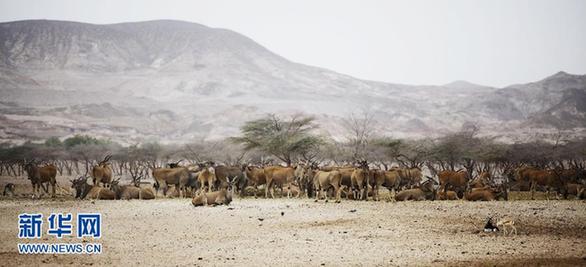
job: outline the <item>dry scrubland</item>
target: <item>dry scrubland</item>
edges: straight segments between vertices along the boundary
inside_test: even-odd
[[[586,202],[574,200],[553,201],[469,202],[462,201],[408,202],[398,203],[365,201],[344,201],[339,204],[318,202],[306,199],[237,199],[229,206],[194,208],[188,199],[159,199],[151,201],[79,201],[67,196],[61,196],[56,199],[33,200],[24,197],[0,198],[0,265],[4,266],[45,264],[52,265],[107,265],[188,265],[192,266],[227,265],[250,266],[255,265],[292,266],[389,265],[470,265],[516,264],[520,266],[527,264],[565,265],[569,266],[586,265]],[[103,213],[103,236],[100,240],[104,247],[104,254],[91,256],[71,255],[18,255],[17,250],[17,215],[23,212],[43,212],[45,216],[51,212],[96,212]],[[519,236],[505,236],[501,234],[485,233],[481,231],[487,215],[496,213],[513,218],[518,224]],[[42,242],[56,242],[56,238],[44,235]],[[63,242],[77,242],[72,238],[63,238]],[[24,184],[17,187],[17,191],[25,190]]]

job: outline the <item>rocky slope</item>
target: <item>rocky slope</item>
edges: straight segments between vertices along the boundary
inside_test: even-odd
[[[277,55],[246,37],[226,29],[216,29],[193,23],[166,20],[102,25],[60,21],[33,20],[0,23],[0,140],[9,141],[35,140],[53,136],[66,136],[79,133],[108,137],[126,143],[154,140],[165,142],[186,142],[201,138],[212,139],[235,135],[242,122],[270,113],[289,114],[301,112],[317,116],[322,126],[322,133],[339,138],[343,135],[340,121],[351,113],[366,109],[375,113],[382,133],[400,137],[414,137],[435,136],[458,130],[463,123],[472,122],[480,125],[482,134],[493,135],[507,140],[538,131],[547,132],[560,127],[581,135],[586,126],[585,113],[586,76],[561,72],[540,81],[501,88],[493,88],[459,81],[441,86],[415,86],[366,81],[324,69],[298,64]]]

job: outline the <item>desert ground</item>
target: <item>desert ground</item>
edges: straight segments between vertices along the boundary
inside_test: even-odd
[[[53,200],[46,196],[39,201],[23,195],[12,197],[0,197],[0,266],[40,265],[197,266],[223,265],[238,266],[402,266],[410,265],[459,266],[527,265],[586,266],[586,202],[577,200],[527,200],[483,202],[449,201],[397,202],[344,200],[340,203],[315,202],[311,199],[274,199],[236,198],[230,206],[204,207],[192,207],[190,199],[122,200],[75,200],[70,196],[62,195]],[[52,212],[102,212],[102,238],[96,241],[103,244],[103,254],[96,255],[20,255],[17,250],[18,236],[18,215],[24,212],[42,212],[45,217]],[[482,231],[486,218],[492,215],[498,217],[506,216],[515,220],[519,235],[505,236],[501,233],[486,233]],[[78,242],[75,237],[66,237],[61,240],[44,234],[40,242]],[[25,183],[17,185],[18,192],[26,189]]]

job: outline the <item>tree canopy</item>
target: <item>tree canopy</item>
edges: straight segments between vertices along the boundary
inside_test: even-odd
[[[313,117],[297,115],[287,120],[280,118],[275,115],[268,115],[267,117],[256,120],[246,122],[241,128],[242,136],[231,138],[233,142],[243,144],[245,150],[258,150],[274,156],[289,165],[296,156],[302,156],[316,150],[324,142],[321,138],[311,133],[315,126]]]

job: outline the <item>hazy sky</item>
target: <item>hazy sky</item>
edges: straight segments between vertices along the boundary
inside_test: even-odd
[[[102,24],[160,19],[174,19],[196,22],[212,27],[228,28],[246,35],[271,50],[295,62],[322,67],[364,79],[413,84],[442,84],[457,80],[467,80],[475,83],[498,86],[538,80],[561,70],[578,74],[586,74],[586,1],[487,0],[483,1],[466,0],[438,1],[383,1],[367,0],[345,1],[306,0],[276,1],[272,0],[244,1],[177,1],[173,0],[155,1],[138,0],[134,1],[110,0],[89,1],[65,0],[20,0],[10,1],[0,0],[0,21],[32,19],[58,19]]]

